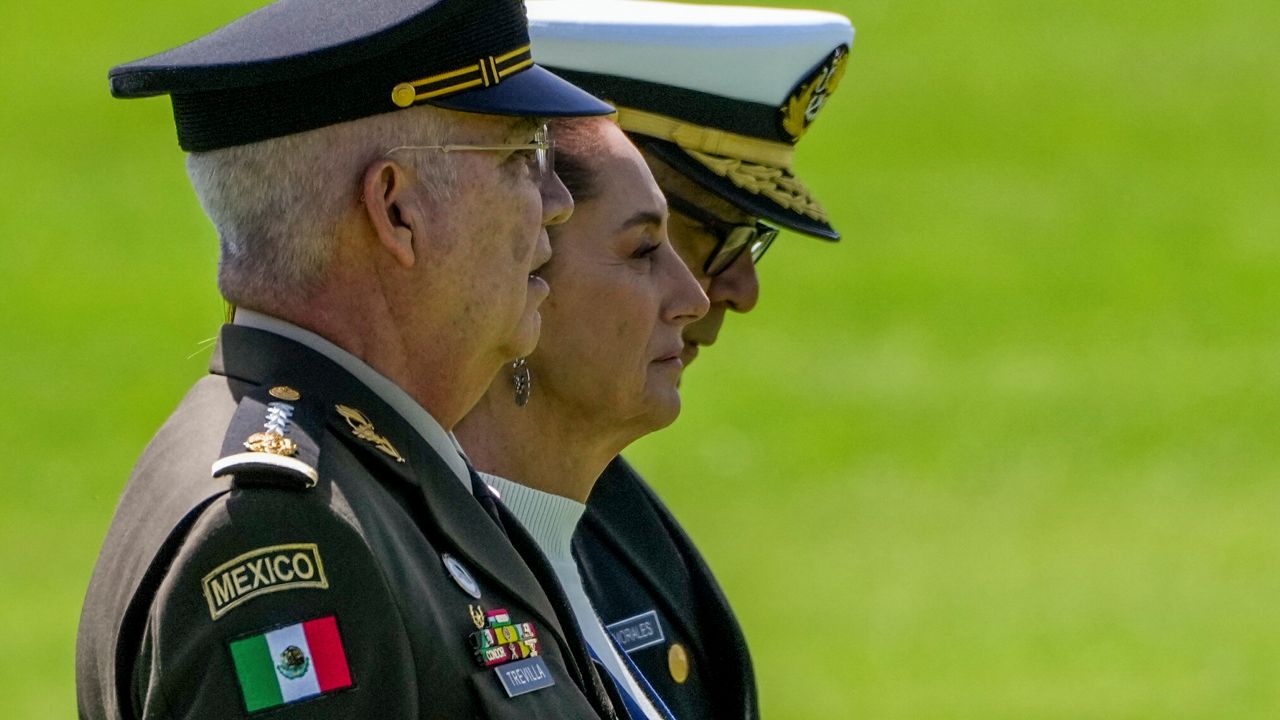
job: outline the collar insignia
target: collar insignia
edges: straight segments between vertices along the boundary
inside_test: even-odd
[[[352,431],[354,436],[360,439],[371,443],[381,451],[394,459],[399,463],[405,463],[406,461],[396,448],[383,436],[377,433],[372,423],[361,411],[348,406],[339,404],[334,407],[346,420]]]

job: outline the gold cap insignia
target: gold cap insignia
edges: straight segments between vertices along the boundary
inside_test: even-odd
[[[794,144],[799,140],[825,104],[826,100],[837,88],[843,76],[848,56],[848,46],[841,45],[807,78],[795,88],[781,107],[781,127]]]
[[[400,463],[406,462],[402,455],[396,449],[385,437],[377,433],[371,421],[360,411],[354,408],[339,404],[334,407],[346,420],[355,437],[371,443],[380,450]]]

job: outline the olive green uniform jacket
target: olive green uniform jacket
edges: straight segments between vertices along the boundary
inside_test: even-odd
[[[544,585],[551,572],[522,529],[497,515],[491,499],[470,493],[420,435],[382,400],[340,367],[299,343],[259,330],[226,325],[211,364],[211,374],[197,382],[145,451],[124,491],[91,580],[80,623],[76,662],[79,715],[86,719],[149,718],[442,718],[613,718],[612,703],[593,668],[557,584]],[[252,697],[253,676],[236,655],[264,633],[302,623],[330,628],[322,649],[292,647],[268,657],[265,672],[271,682],[303,673],[326,652],[327,691],[268,708]],[[469,642],[489,611],[505,610],[513,624],[533,623],[542,671],[517,679],[542,689],[510,696],[494,669],[481,666]],[[245,441],[272,422],[271,403],[294,395],[284,437],[296,445],[295,455],[245,453]],[[221,477],[211,477],[212,464],[240,456]],[[290,460],[316,469],[317,481],[311,485]],[[333,671],[335,637],[347,674]]]

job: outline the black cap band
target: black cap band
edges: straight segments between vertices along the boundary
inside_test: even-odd
[[[376,5],[345,0],[279,0],[273,4],[180,48],[112,69],[109,75],[114,96],[127,98],[171,94],[180,147],[188,151],[206,151],[288,135],[424,103],[433,104],[449,99],[448,106],[471,111],[513,115],[603,114],[612,109],[533,64],[523,3],[519,0],[381,0]],[[502,84],[529,85],[520,92],[485,93]]]

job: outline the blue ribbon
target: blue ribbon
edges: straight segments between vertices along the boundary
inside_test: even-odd
[[[610,633],[606,630],[605,634],[613,645],[614,649],[622,660],[628,670],[661,716],[665,720],[676,720],[674,715],[627,653],[620,648]],[[645,720],[646,716],[638,701],[630,693],[626,684],[614,676],[613,680],[620,692],[627,712],[632,720]],[[600,659],[595,649],[588,644],[588,649],[594,661],[607,671],[607,667]]]

